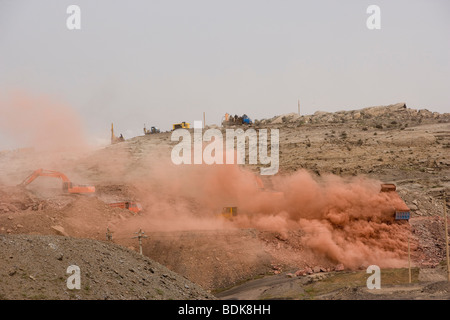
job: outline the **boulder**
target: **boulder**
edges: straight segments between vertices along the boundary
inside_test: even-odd
[[[56,231],[59,235],[66,236],[68,237],[69,236],[65,231],[63,227],[59,225],[55,225],[57,226],[51,226],[52,229]]]
[[[343,264],[339,264],[335,266],[335,271],[344,271],[345,269],[344,265]]]
[[[306,271],[303,269],[299,269],[301,270],[297,270],[294,274],[298,277],[299,276],[304,276],[306,275]]]

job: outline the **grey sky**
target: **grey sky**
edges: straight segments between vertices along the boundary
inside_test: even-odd
[[[449,113],[450,99],[448,87],[450,76],[450,4],[449,0],[367,1],[362,0],[328,1],[252,1],[248,0],[206,1],[160,1],[62,0],[44,1],[0,0],[0,90],[23,89],[37,95],[46,94],[66,102],[79,112],[91,137],[108,138],[110,122],[128,138],[142,134],[143,125],[155,125],[168,131],[174,122],[202,120],[202,112],[206,111],[207,123],[219,123],[224,113],[247,114],[254,120],[297,111],[297,98],[301,101],[302,113],[356,109],[369,106],[405,102],[410,107]],[[72,3],[81,7],[81,30],[70,31],[66,28],[67,8]],[[370,30],[366,28],[367,6],[375,4],[381,8],[381,30]],[[0,138],[0,149],[8,145]]]

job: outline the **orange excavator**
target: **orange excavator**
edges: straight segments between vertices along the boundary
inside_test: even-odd
[[[79,194],[88,193],[95,193],[95,186],[79,185],[73,185],[71,181],[69,180],[67,176],[62,173],[55,171],[40,169],[38,169],[25,179],[19,186],[24,187],[26,186],[36,179],[37,177],[42,176],[60,178],[63,183],[62,187],[63,191],[70,193],[81,193]]]

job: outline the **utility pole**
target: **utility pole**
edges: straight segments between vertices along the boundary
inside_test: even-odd
[[[206,121],[205,112],[203,112],[203,128],[207,127],[206,126]]]
[[[138,238],[139,244],[139,250],[141,255],[143,254],[142,251],[142,238],[147,238],[147,236],[143,234],[146,233],[140,229],[139,228],[139,232],[136,232],[134,233],[138,235],[132,238]]]
[[[409,283],[413,282],[412,281],[411,270],[411,265],[410,248],[410,235],[408,235],[408,259],[409,275]]]
[[[447,276],[449,282],[450,280],[450,267],[449,252],[448,233],[448,228],[447,213],[446,194],[445,189],[443,195],[444,215],[445,235],[446,250],[446,254],[447,272]]]

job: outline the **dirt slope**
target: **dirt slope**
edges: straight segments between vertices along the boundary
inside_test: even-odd
[[[211,299],[215,298],[200,287],[156,262],[135,252],[114,244],[86,239],[78,239],[59,236],[17,235],[0,235],[0,299],[7,299],[93,299],[97,300],[102,299]],[[66,273],[70,265],[77,265],[80,269],[81,289],[68,289],[67,280],[71,274]]]

